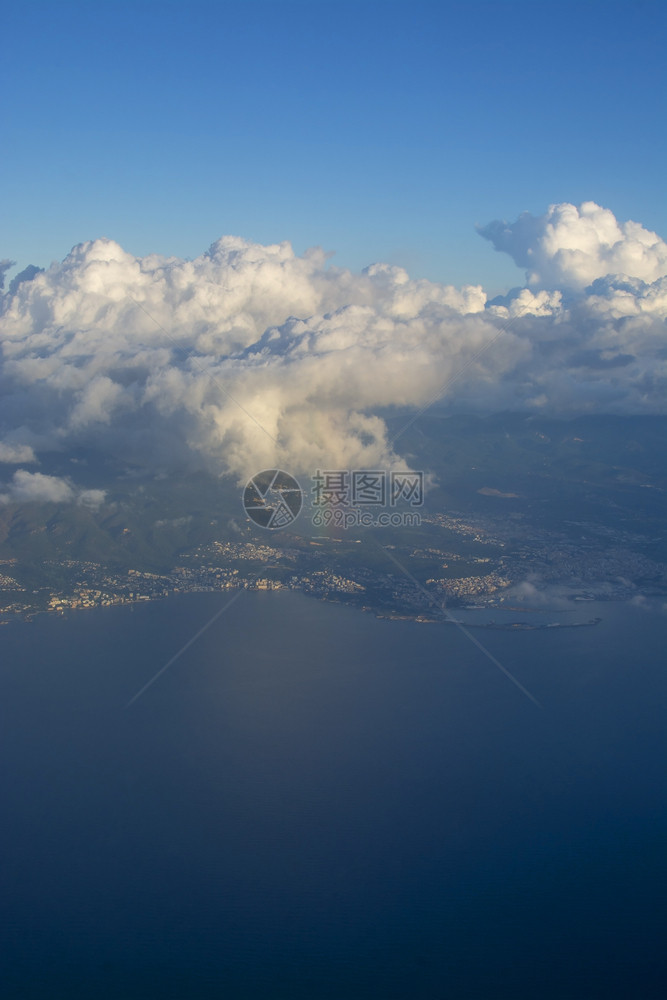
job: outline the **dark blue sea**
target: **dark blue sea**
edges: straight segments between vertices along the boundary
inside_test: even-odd
[[[650,1000],[666,995],[662,954],[665,925],[665,740],[667,615],[622,604],[587,604],[584,617],[603,616],[597,627],[523,632],[474,632],[543,706],[538,707],[452,626],[385,621],[293,593],[247,593],[239,598],[129,709],[127,702],[230,598],[221,594],[186,595],[140,606],[75,612],[64,618],[46,617],[0,629],[2,816],[0,825],[2,997],[25,1000],[356,1000],[478,1000]]]

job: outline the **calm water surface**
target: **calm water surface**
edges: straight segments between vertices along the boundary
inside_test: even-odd
[[[0,630],[0,685],[3,819],[1,829],[3,997],[144,1000],[396,998],[498,998],[560,1000],[662,997],[665,985],[660,964],[665,916],[665,655],[667,617],[625,605],[587,604],[581,617],[603,616],[596,628],[554,631],[475,633],[544,705],[538,710],[453,627],[387,622],[291,593],[246,593],[129,709],[126,702],[229,599],[222,595],[188,595],[134,608],[113,608],[13,625]]]

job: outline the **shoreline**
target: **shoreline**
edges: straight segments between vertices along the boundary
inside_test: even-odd
[[[522,621],[497,622],[493,619],[485,622],[473,622],[442,615],[435,616],[415,610],[409,611],[364,605],[342,599],[343,595],[334,597],[318,594],[301,587],[259,587],[245,585],[233,587],[178,590],[133,599],[107,600],[102,602],[22,610],[11,613],[0,620],[0,627],[11,625],[16,622],[29,623],[42,616],[70,617],[72,613],[122,607],[133,609],[137,606],[155,603],[188,594],[227,593],[245,590],[258,593],[279,592],[296,592],[326,603],[342,605],[373,616],[378,620],[409,622],[417,624],[430,624],[453,625],[469,629],[516,632],[558,630],[585,627],[593,627],[601,622],[602,618],[597,616],[586,621],[569,622],[555,621],[537,623]],[[542,614],[550,616],[575,613],[577,608],[546,610],[542,608],[506,609],[491,605],[487,610],[492,614],[501,611],[518,611],[522,614]],[[615,599],[587,598],[598,603],[613,603]],[[576,596],[569,599],[573,605],[577,600]],[[621,599],[621,603],[629,603],[627,599]],[[478,611],[484,610],[480,607],[472,609]]]

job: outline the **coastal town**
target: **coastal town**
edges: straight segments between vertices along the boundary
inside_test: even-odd
[[[455,513],[422,515],[426,532],[424,545],[415,546],[399,533],[381,541],[341,536],[268,535],[246,526],[238,528],[239,540],[217,540],[181,553],[178,562],[168,570],[159,572],[145,567],[112,567],[90,560],[62,559],[44,563],[44,574],[59,581],[31,587],[22,582],[21,564],[17,558],[4,559],[0,565],[0,624],[33,618],[36,613],[62,614],[76,610],[154,601],[175,594],[227,591],[241,589],[257,591],[296,590],[319,599],[348,604],[379,616],[424,621],[448,619],[443,609],[471,606],[489,611],[504,606],[522,582],[530,579],[543,587],[561,585],[573,600],[627,600],[642,590],[659,593],[667,591],[667,567],[634,550],[619,533],[598,541],[590,525],[576,525],[568,532],[550,532],[525,524],[520,517],[501,519]],[[581,528],[582,538],[571,537]]]

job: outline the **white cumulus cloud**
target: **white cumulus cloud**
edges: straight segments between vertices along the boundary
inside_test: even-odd
[[[319,248],[297,256],[288,243],[265,246],[226,236],[195,260],[132,256],[112,241],[102,239],[76,246],[64,261],[19,283],[4,299],[0,325],[0,431],[7,446],[33,450],[4,453],[26,462],[37,453],[83,445],[161,467],[195,462],[242,479],[268,466],[309,473],[316,468],[393,467],[406,465],[390,442],[385,413],[413,411],[441,398],[440,405],[473,411],[529,410],[564,416],[584,412],[665,413],[667,394],[667,291],[665,243],[635,223],[618,223],[610,211],[589,203],[582,206],[554,206],[542,217],[522,216],[512,225],[492,223],[482,233],[532,271],[530,285],[490,304],[479,284],[460,288],[412,278],[402,269],[378,263],[357,274],[332,266]],[[7,495],[38,488],[23,471]]]
[[[481,235],[492,242],[496,249],[510,254],[518,266],[526,268],[528,285],[541,288],[582,290],[596,279],[615,274],[630,276],[651,283],[667,274],[667,244],[658,236],[632,221],[619,223],[610,210],[589,201],[578,207],[568,203],[552,205],[544,216],[537,217],[525,212],[512,224],[497,220],[479,229]]]

